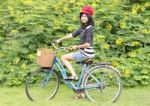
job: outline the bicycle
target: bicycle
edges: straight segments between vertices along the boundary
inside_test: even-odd
[[[67,86],[73,90],[74,92],[83,91],[85,91],[84,92],[86,96],[85,97],[89,99],[91,101],[97,103],[101,103],[108,102],[106,103],[114,102],[118,99],[121,93],[122,89],[122,84],[119,71],[110,64],[112,63],[107,62],[103,62],[95,63],[94,64],[92,60],[88,60],[78,63],[79,64],[80,64],[82,68],[82,70],[77,81],[68,80],[67,74],[66,70],[61,62],[57,56],[55,56],[52,67],[48,68],[39,67],[32,73],[30,75],[27,79],[26,82],[26,94],[28,98],[32,101],[41,100],[45,100],[43,99],[49,100],[53,98],[56,94],[58,92],[60,81],[58,74],[59,71],[60,75]],[[59,47],[61,48],[56,47],[55,43],[52,43],[53,46],[56,50],[58,54],[59,50],[66,50],[66,48],[64,47]],[[57,68],[58,70],[55,69]]]

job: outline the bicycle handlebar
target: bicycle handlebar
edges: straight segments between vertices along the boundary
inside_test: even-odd
[[[61,50],[59,49],[66,50],[70,50],[66,47],[57,47],[56,44],[56,43],[57,42],[53,41],[52,45],[56,50],[57,51]],[[58,44],[61,45],[62,46],[62,44]],[[61,43],[62,43],[62,42],[61,41]]]

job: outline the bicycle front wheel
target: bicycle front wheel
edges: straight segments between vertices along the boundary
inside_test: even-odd
[[[88,72],[87,73],[83,81],[83,84],[86,89],[85,90],[85,91],[87,98],[94,102],[98,103],[98,104],[114,102],[118,99],[121,93],[122,87],[122,83],[119,75],[117,69],[116,69],[111,66],[103,65],[98,65],[100,66],[96,66],[93,68]]]
[[[26,81],[26,93],[28,98],[32,101],[48,100],[49,100],[54,97],[58,90],[59,86],[59,81],[58,76],[54,70],[53,71],[52,73],[50,70],[51,69],[45,69],[40,67],[29,76]]]

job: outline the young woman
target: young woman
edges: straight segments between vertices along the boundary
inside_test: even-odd
[[[72,50],[80,49],[79,50],[78,52],[75,52],[63,55],[61,58],[61,59],[71,73],[71,76],[67,78],[73,80],[78,80],[78,78],[72,66],[69,61],[73,61],[73,60],[77,61],[77,62],[86,60],[90,58],[94,58],[95,56],[93,46],[93,28],[94,24],[93,19],[92,17],[94,13],[94,9],[88,6],[84,6],[81,11],[80,14],[81,27],[77,30],[71,34],[69,34],[66,36],[62,38],[57,40],[56,42],[59,43],[60,41],[76,37],[76,36],[80,35],[80,43],[79,45],[75,45],[71,47],[71,51]]]

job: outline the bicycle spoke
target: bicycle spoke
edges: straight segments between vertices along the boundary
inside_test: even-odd
[[[44,70],[40,69],[42,70],[37,71],[32,74],[31,75],[27,81],[26,87],[26,91],[27,95],[28,96],[30,100],[47,100],[52,98],[56,93],[58,89],[59,84],[58,83],[58,78],[55,72],[51,73],[51,74],[46,72],[50,71],[48,70]]]
[[[90,71],[87,75],[85,79],[84,84],[85,87],[88,86],[89,83],[98,83],[96,84],[100,86],[98,86],[94,88],[95,87],[91,87],[91,89],[86,89],[86,92],[87,96],[91,101],[99,103],[113,102],[119,97],[121,90],[121,82],[120,78],[116,72],[116,71],[113,70],[113,68],[104,66],[100,66],[102,67],[98,67]]]

